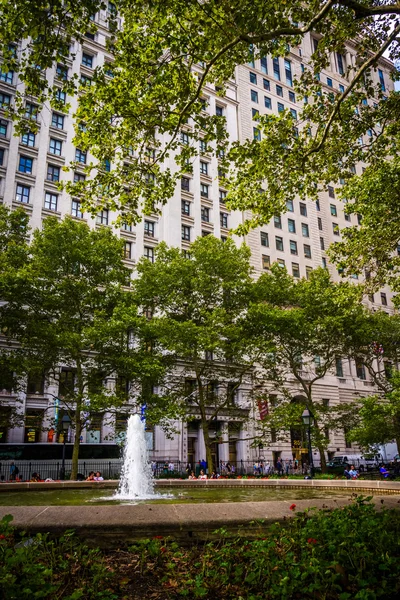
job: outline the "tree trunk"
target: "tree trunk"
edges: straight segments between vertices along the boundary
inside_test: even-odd
[[[76,403],[75,415],[74,419],[75,429],[75,437],[73,449],[72,461],[71,480],[76,480],[78,472],[78,465],[79,453],[81,430],[81,422],[80,418],[81,414],[82,402],[80,398]]]
[[[325,448],[324,444],[320,441],[321,439],[321,434],[319,426],[316,420],[314,420],[314,427],[316,434],[315,436],[316,440],[315,445],[317,448],[319,452],[320,456],[320,460],[321,472],[326,474],[327,470],[327,466],[325,454]]]
[[[206,459],[208,470],[209,476],[213,472],[214,468],[212,456],[212,443],[211,439],[209,435],[208,421],[206,419],[202,419],[202,425],[204,441],[206,449]]]

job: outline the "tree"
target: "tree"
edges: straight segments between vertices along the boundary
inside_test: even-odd
[[[258,377],[267,382],[264,397],[271,405],[271,394],[274,406],[270,406],[269,416],[262,422],[263,428],[270,427],[286,436],[289,429],[302,429],[301,415],[306,405],[314,416],[312,431],[313,444],[319,449],[322,471],[326,468],[325,450],[329,441],[325,429],[342,429],[346,413],[351,407],[330,407],[315,399],[315,389],[323,377],[333,369],[338,358],[347,355],[351,333],[364,320],[365,310],[361,304],[361,290],[348,283],[333,283],[327,271],[321,268],[313,272],[309,279],[294,280],[283,268],[273,264],[270,273],[263,274],[257,282],[258,302],[252,306],[249,316],[249,323],[260,352]]]
[[[109,228],[91,229],[85,224],[68,217],[61,222],[56,218],[47,218],[41,231],[34,231],[27,262],[15,272],[12,286],[1,288],[1,296],[4,301],[0,314],[7,338],[18,345],[24,368],[31,374],[46,374],[47,379],[59,383],[60,408],[71,415],[75,432],[71,478],[77,477],[80,438],[83,427],[88,426],[95,415],[126,404],[131,395],[138,405],[143,403],[142,388],[150,379],[156,386],[163,372],[162,357],[155,346],[149,347],[153,335],[149,329],[148,319],[138,312],[133,293],[127,289],[130,283],[130,271],[124,266],[122,258],[123,241],[115,237]],[[106,378],[117,378],[117,384],[113,390],[107,385]]]
[[[249,261],[249,249],[244,246],[237,248],[231,239],[223,242],[210,235],[196,240],[190,247],[190,257],[177,248],[168,248],[163,244],[159,244],[154,264],[143,258],[138,267],[137,290],[145,309],[158,317],[160,342],[175,360],[176,368],[174,380],[171,385],[184,408],[187,418],[200,418],[206,449],[206,458],[209,470],[215,467],[212,455],[213,444],[218,440],[211,432],[218,419],[224,416],[229,418],[234,416],[244,422],[249,419],[249,408],[235,403],[236,393],[240,386],[250,382],[254,360],[250,340],[245,337],[244,321],[253,286]]]

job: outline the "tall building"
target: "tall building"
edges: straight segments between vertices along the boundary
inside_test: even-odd
[[[29,214],[32,228],[40,228],[45,217],[71,215],[78,220],[86,220],[91,227],[112,226],[116,215],[104,209],[93,219],[82,212],[79,202],[56,187],[59,181],[69,179],[79,180],[84,177],[83,168],[66,173],[61,169],[75,159],[83,167],[92,157],[73,145],[74,134],[72,116],[76,108],[77,98],[66,98],[60,88],[59,100],[72,105],[69,113],[65,115],[51,109],[49,105],[38,107],[33,100],[26,103],[27,115],[37,115],[38,132],[14,137],[12,122],[5,116],[4,109],[13,104],[13,97],[19,84],[17,74],[9,72],[0,75],[0,201],[13,208],[22,206]],[[223,239],[246,218],[246,214],[228,209],[225,203],[226,191],[218,181],[218,159],[200,142],[198,158],[194,162],[193,173],[182,178],[173,196],[164,207],[160,216],[147,217],[136,226],[126,226],[117,231],[125,241],[125,260],[132,265],[142,256],[154,261],[154,250],[160,241],[186,250],[196,237],[212,234]],[[287,212],[266,225],[250,232],[244,239],[251,249],[251,258],[256,274],[260,274],[276,261],[295,277],[307,277],[312,269],[321,266],[328,268],[334,278],[338,277],[335,267],[329,264],[326,251],[331,243],[340,239],[340,229],[356,223],[357,215],[345,215],[343,202],[339,201],[333,184],[326,193],[321,193],[318,202],[287,201]],[[318,40],[309,33],[298,47],[291,48],[286,58],[264,57],[244,66],[237,66],[234,80],[228,83],[225,98],[220,98],[212,85],[204,89],[205,111],[225,116],[230,142],[258,137],[257,114],[276,114],[288,107],[296,117],[305,99],[296,97],[292,82],[306,66]],[[65,64],[60,64],[46,74],[51,84],[57,85],[76,74],[88,86],[96,67],[113,60],[106,47],[108,32],[106,11],[100,11],[95,17],[98,27],[97,34],[87,34],[83,44],[75,43],[71,50],[71,59]],[[25,417],[25,426],[1,431],[0,443],[50,442],[54,439],[38,427],[45,422],[46,411],[59,393],[57,386],[40,381],[27,381],[26,390],[18,394]],[[336,371],[322,379],[316,390],[317,400],[333,405],[374,392],[373,384],[363,368],[344,359],[336,364]],[[181,433],[170,440],[157,428],[149,434],[153,458],[195,462],[205,457],[204,441],[198,423],[179,424]],[[229,424],[231,418],[221,419],[219,427],[226,442],[220,449],[219,460],[252,460],[259,455]],[[320,73],[320,79],[327,91],[343,91],[348,83],[344,76],[347,66],[356,63],[355,49],[349,43],[345,54],[332,54],[330,68]],[[83,442],[106,442],[111,429],[121,432],[124,428],[126,416],[121,414],[112,427],[100,421],[83,433]],[[276,442],[263,451],[264,458],[293,457],[293,439],[284,444]],[[388,92],[394,87],[390,75],[392,64],[382,57],[378,71],[371,75]],[[349,449],[344,433],[331,433],[329,454],[339,453]],[[392,293],[387,288],[369,299],[372,306],[391,308]],[[5,387],[0,393],[1,402],[14,402],[15,396]],[[237,395],[238,406],[244,402],[251,389],[243,385]],[[188,143],[186,130],[190,128],[190,122],[182,127],[181,144]]]

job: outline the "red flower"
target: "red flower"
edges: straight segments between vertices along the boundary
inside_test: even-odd
[[[6,539],[6,536],[2,534],[0,534],[0,539]]]
[[[294,511],[296,507],[296,504],[292,504],[289,508],[289,510]]]
[[[313,538],[308,538],[307,541],[310,544],[317,544],[317,540]]]
[[[153,539],[163,539],[163,536],[154,536]]]

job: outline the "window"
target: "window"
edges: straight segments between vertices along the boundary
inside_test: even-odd
[[[297,111],[295,109],[291,108],[290,107],[290,112],[292,116],[296,121],[297,119]]]
[[[311,259],[312,257],[311,250],[311,246],[306,244],[303,245],[304,253],[305,258]]]
[[[25,117],[28,119],[37,120],[38,111],[38,107],[35,105],[31,103],[27,102],[25,106]]]
[[[67,103],[66,102],[66,93],[60,89],[57,89],[56,94],[56,100],[63,104]]]
[[[17,185],[16,192],[16,200],[19,202],[28,204],[29,203],[30,195],[30,187],[21,185]]]
[[[58,196],[59,195],[48,192],[46,192],[45,195],[45,200],[44,205],[45,209],[51,210],[52,211],[56,211],[57,209],[57,204]]]
[[[200,152],[203,154],[207,152],[208,150],[207,146],[207,142],[206,141],[201,139],[199,143]]]
[[[320,237],[320,246],[321,250],[325,250],[325,247],[324,238]]]
[[[328,194],[330,198],[335,198],[335,191],[333,187],[332,186],[328,186]]]
[[[150,262],[154,263],[154,248],[145,246],[144,249],[144,257],[151,261]]]
[[[189,143],[189,135],[185,132],[181,132],[180,138],[181,144],[186,145],[190,144]]]
[[[35,145],[35,134],[31,132],[26,132],[28,133],[24,133],[21,138],[21,143],[29,147],[34,147]]]
[[[27,173],[32,174],[33,160],[32,158],[21,155],[19,161],[18,171],[23,173]]]
[[[252,72],[249,73],[250,82],[253,84],[257,85],[257,77],[256,73]]]
[[[74,183],[84,182],[86,178],[86,176],[85,175],[81,173],[75,172],[74,175]]]
[[[56,77],[60,80],[66,81],[68,78],[68,69],[65,65],[59,64],[57,64],[56,71]]]
[[[344,85],[340,84],[339,85],[339,89],[340,93],[344,94],[343,93],[345,92],[345,88]]]
[[[258,92],[254,90],[251,90],[251,101],[257,103],[258,103]]]
[[[344,215],[344,217],[347,222],[351,222],[351,218],[350,214],[349,214],[345,212]]]
[[[107,209],[102,209],[97,215],[96,219],[96,223],[100,225],[108,225],[109,219],[109,210]]]
[[[83,51],[82,58],[82,62],[81,64],[89,68],[93,68],[93,60],[95,58],[91,55],[84,52]]]
[[[277,259],[277,263],[280,267],[285,268],[285,260],[283,259]]]
[[[319,216],[317,219],[318,224],[318,228],[321,232],[323,229],[322,220]]]
[[[190,241],[190,227],[185,225],[182,225],[181,234],[182,240],[186,241]]]
[[[86,164],[87,156],[87,155],[86,151],[83,151],[77,148],[75,152],[75,160],[83,164]]]
[[[264,90],[270,91],[270,82],[269,80],[264,78],[263,81],[263,86]]]
[[[279,216],[274,216],[274,224],[276,228],[282,229],[282,224],[281,217]]]
[[[265,269],[269,269],[270,265],[270,256],[266,255],[262,255],[262,268]]]
[[[219,192],[219,199],[220,203],[225,204],[226,196],[227,198],[227,192],[223,190],[220,189]]]
[[[294,212],[294,205],[292,200],[287,200],[286,203],[286,207],[288,211],[293,212]]]
[[[374,294],[369,294],[368,297],[369,301],[373,303],[375,302]]]
[[[208,163],[203,161],[200,161],[200,173],[204,175],[208,175]]]
[[[202,230],[201,234],[203,236],[201,237],[205,237],[212,234],[211,233],[210,231],[209,231]]]
[[[92,84],[92,78],[85,75],[81,75],[80,78],[80,82],[83,87],[90,87]]]
[[[50,137],[49,152],[50,153],[57,156],[61,156],[62,152],[62,141]]]
[[[184,191],[189,192],[190,190],[190,179],[186,177],[182,177],[181,180],[181,190]]]
[[[338,53],[336,53],[337,59],[338,72],[340,75],[344,75],[344,59],[342,54]]]
[[[276,58],[273,58],[273,72],[275,79],[279,80],[279,82],[281,78],[280,75],[280,69],[279,60],[276,56]]]
[[[200,186],[200,193],[201,197],[208,198],[209,196],[209,186],[206,184],[201,183]]]
[[[300,278],[300,271],[299,264],[297,263],[292,263],[292,273],[293,277]]]
[[[335,362],[336,372],[336,376],[342,378],[343,378],[343,367],[342,360],[340,357],[336,357]]]
[[[6,120],[2,119],[0,119],[0,137],[6,138],[7,137],[8,123]]]
[[[283,97],[283,90],[282,86],[278,85],[276,85],[276,92],[277,96],[282,97]]]
[[[270,97],[264,96],[264,104],[267,109],[272,109],[272,102]]]
[[[124,243],[124,250],[123,255],[124,259],[129,260],[133,259],[132,258],[132,242],[126,241]]]
[[[364,364],[359,360],[356,360],[356,370],[357,376],[359,379],[366,380],[366,373]]]
[[[265,57],[261,57],[260,63],[261,67],[261,71],[266,74],[268,73],[267,58]]]
[[[296,225],[294,220],[292,219],[288,219],[288,231],[291,233],[296,233]]]
[[[0,166],[3,166],[4,160],[4,148],[0,148]]]
[[[328,77],[327,79],[327,83],[328,87],[332,87],[331,88],[333,87],[333,83],[332,79]]]
[[[313,268],[310,266],[306,266],[306,278],[309,279],[310,279],[312,271],[313,271]]]
[[[259,110],[254,108],[252,108],[252,120],[254,120],[258,121],[259,119]]]
[[[385,92],[386,90],[384,79],[384,75],[382,70],[380,69],[378,69],[379,81],[380,81],[381,91]]]
[[[12,86],[13,80],[14,71],[5,72],[0,71],[0,81],[2,81],[8,84],[11,84]]]
[[[83,214],[81,210],[81,204],[80,202],[76,200],[72,200],[71,209],[71,215],[75,217],[81,219],[83,218]]]
[[[226,213],[221,212],[220,215],[220,226],[223,228],[228,228],[228,214]]]
[[[269,242],[268,233],[266,232],[260,232],[260,241],[261,245],[265,247],[269,247]]]
[[[335,205],[331,204],[330,205],[330,213],[331,215],[336,217],[337,215],[337,209]]]
[[[381,300],[381,304],[384,306],[387,306],[387,297],[386,293],[380,293]]]
[[[145,220],[144,223],[144,234],[150,237],[154,237],[155,235],[155,223],[151,221]]]
[[[339,227],[337,223],[332,223],[332,226],[334,235],[339,236],[339,234],[340,236]]]
[[[201,220],[204,222],[209,222],[210,220],[210,209],[206,207],[201,207]]]
[[[302,232],[303,237],[309,237],[309,228],[308,224],[303,223],[301,224]]]
[[[318,198],[315,202],[316,206],[316,210],[319,211],[320,211],[320,202]]]
[[[300,214],[303,216],[307,216],[307,207],[305,203],[300,202],[299,204],[300,210]]]
[[[10,106],[11,98],[11,96],[7,94],[3,93],[0,93],[0,108],[6,108]]]
[[[284,105],[282,103],[278,102],[277,104],[278,112],[279,113],[283,112],[284,110]]]
[[[52,126],[58,129],[64,129],[64,119],[65,117],[63,115],[56,113],[53,112],[52,117]]]
[[[190,216],[190,202],[186,201],[187,200],[182,200],[181,203],[181,212],[183,215]]]
[[[296,102],[296,100],[295,93],[293,91],[289,91],[289,100],[294,103]]]
[[[285,71],[286,83],[287,85],[291,86],[293,85],[292,80],[291,62],[289,60],[285,59],[284,62]]]
[[[109,159],[105,159],[104,162],[104,168],[106,172],[110,172],[111,170],[111,163]]]
[[[280,251],[282,251],[284,250],[283,243],[283,238],[281,237],[276,236],[275,239],[276,245],[276,249]]]
[[[298,253],[297,246],[297,242],[292,240],[291,239],[289,243],[290,249],[290,253],[293,255],[297,255]]]
[[[322,267],[326,269],[327,267],[327,261],[325,257],[322,257]]]

